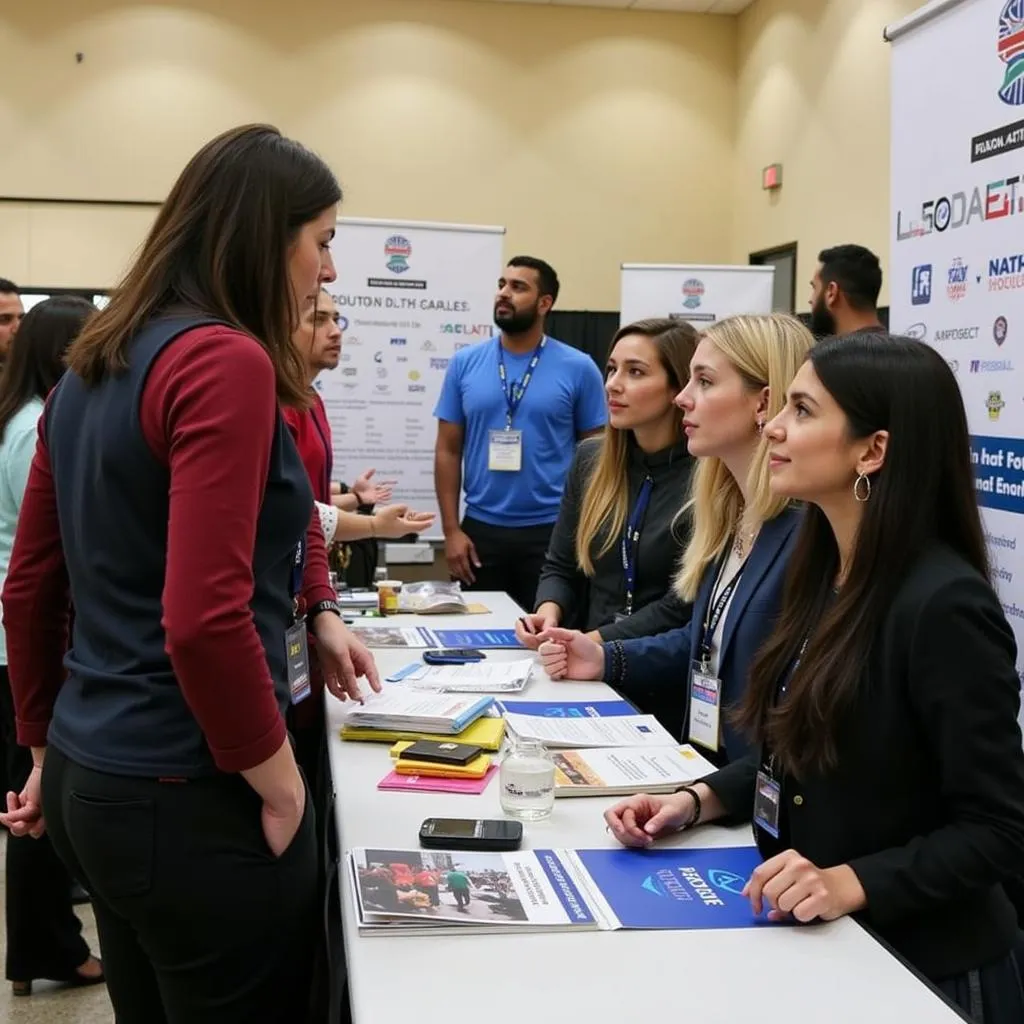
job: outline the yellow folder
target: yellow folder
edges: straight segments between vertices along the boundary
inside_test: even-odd
[[[504,718],[483,717],[476,720],[462,732],[456,735],[446,735],[361,728],[342,726],[340,733],[342,740],[379,742],[414,741],[422,739],[463,743],[481,747],[483,750],[496,751],[500,749],[505,732],[505,722]]]

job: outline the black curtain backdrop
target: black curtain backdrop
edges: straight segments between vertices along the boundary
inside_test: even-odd
[[[548,316],[546,330],[549,335],[590,355],[603,373],[610,347],[611,340],[618,329],[620,317],[618,311],[567,311],[553,310]],[[880,320],[888,330],[889,320],[889,307],[880,307],[878,311]],[[810,315],[806,312],[799,312],[798,317],[804,324],[809,326]]]
[[[547,316],[546,331],[548,335],[591,355],[603,374],[609,352],[611,341],[619,326],[619,311],[562,311],[555,309]]]

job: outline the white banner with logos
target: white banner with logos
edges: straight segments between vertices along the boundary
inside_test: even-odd
[[[731,315],[745,313],[768,313],[772,311],[774,266],[707,266],[683,265],[623,264],[621,278],[620,324],[624,325],[649,317],[669,317],[686,320],[698,329]]]
[[[892,43],[892,199],[893,235],[890,266],[890,329],[925,340],[943,354],[958,377],[970,424],[977,489],[1001,599],[1024,653],[1024,224],[1024,4],[1024,0],[949,0],[933,3],[887,31]],[[956,73],[950,73],[949,55],[956,53]]]
[[[449,360],[456,350],[493,334],[493,302],[502,266],[504,228],[341,218],[332,248],[338,279],[328,286],[343,318],[342,356],[337,370],[321,374],[315,383],[325,403],[333,434],[334,478],[350,483],[362,470],[375,467],[377,481],[395,481],[394,500],[422,511],[437,511],[433,474],[436,427],[433,412]],[[423,539],[440,539],[440,519]]]

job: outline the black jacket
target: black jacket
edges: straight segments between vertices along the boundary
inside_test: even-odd
[[[595,563],[595,575],[588,579],[577,566],[575,538],[583,496],[600,451],[601,438],[592,438],[580,443],[570,470],[538,586],[535,607],[550,600],[562,608],[561,624],[589,631],[600,627],[603,640],[654,634],[684,624],[690,617],[690,606],[678,600],[671,591],[671,582],[689,535],[686,519],[676,517],[686,500],[692,463],[685,441],[648,456],[631,441],[628,480],[629,509],[630,513],[646,474],[655,481],[640,536],[633,615],[615,624],[615,617],[625,609],[625,586],[620,537]],[[600,532],[591,550],[597,551],[603,538]]]
[[[838,768],[800,783],[783,778],[780,840],[755,827],[759,847],[765,858],[792,847],[820,867],[850,864],[865,890],[868,906],[858,917],[926,976],[938,981],[990,963],[1010,953],[1018,929],[1014,909],[1001,883],[1020,871],[1024,860],[1024,752],[1019,724],[1020,684],[1015,668],[1016,644],[999,602],[991,587],[961,558],[948,548],[935,546],[922,557],[894,596],[873,648],[867,653],[860,692],[844,715],[838,736]],[[732,764],[705,780],[734,816],[750,821],[759,755]]]

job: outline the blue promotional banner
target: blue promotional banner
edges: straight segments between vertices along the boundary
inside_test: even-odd
[[[503,701],[500,704],[505,713],[528,715],[553,718],[620,717],[636,715],[638,711],[627,701],[621,700],[586,702],[563,702],[555,703],[536,701]]]
[[[430,630],[432,636],[440,646],[447,648],[461,648],[496,649],[521,647],[513,629],[449,630]]]
[[[629,929],[733,929],[759,927],[769,924],[766,917],[755,917],[749,901],[740,894],[752,872],[762,862],[756,847],[725,847],[640,850],[578,850],[577,856],[623,927]]]

